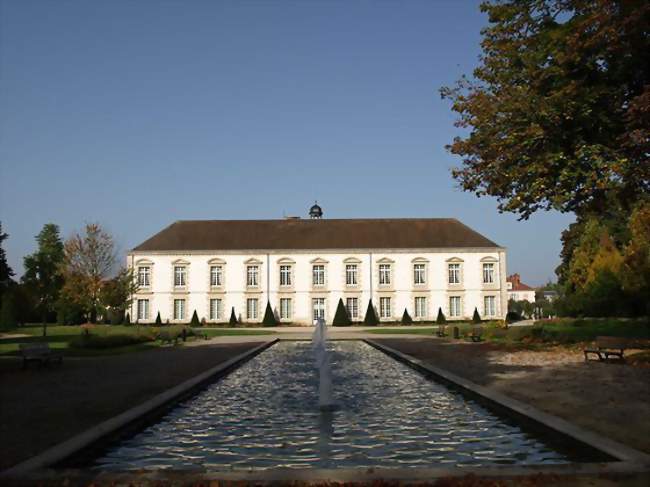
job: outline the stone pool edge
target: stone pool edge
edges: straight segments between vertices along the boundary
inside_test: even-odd
[[[146,401],[92,427],[28,459],[0,472],[0,478],[20,477],[35,471],[50,468],[72,457],[75,453],[99,443],[127,428],[131,424],[143,420],[157,411],[172,407],[208,383],[226,375],[279,341],[275,338],[261,344],[207,370],[151,398]]]
[[[363,339],[365,343],[418,371],[437,380],[460,389],[468,394],[508,412],[517,418],[526,420],[583,444],[614,458],[615,462],[591,463],[571,463],[572,466],[585,465],[613,465],[633,467],[633,471],[638,472],[650,471],[650,455],[580,427],[556,416],[544,412],[528,404],[519,401],[486,387],[482,386],[457,375],[370,339]]]

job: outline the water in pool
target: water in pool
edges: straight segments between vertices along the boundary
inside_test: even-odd
[[[232,373],[174,409],[159,422],[107,451],[95,461],[95,468],[107,470],[150,469],[209,469],[214,470],[279,468],[423,467],[501,464],[534,464],[567,463],[571,459],[459,394],[425,378],[416,371],[361,342],[329,342],[335,411],[321,411],[318,406],[318,375],[315,369],[311,344],[307,342],[281,342],[268,349]]]

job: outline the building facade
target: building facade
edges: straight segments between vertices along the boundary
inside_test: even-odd
[[[400,321],[405,308],[414,321],[434,321],[440,308],[449,320],[470,319],[476,307],[483,319],[503,319],[507,313],[506,250],[453,219],[387,219],[331,220],[318,218],[303,219],[231,221],[179,221],[133,249],[128,255],[128,266],[133,269],[139,285],[131,310],[132,321],[152,324],[159,312],[163,322],[188,323],[194,311],[209,324],[227,322],[233,310],[238,320],[244,323],[261,323],[268,301],[280,322],[311,324],[315,318],[323,318],[330,324],[341,298],[352,321],[361,322],[371,299],[381,322]]]
[[[536,300],[536,293],[535,289],[521,282],[520,274],[516,273],[507,277],[507,282],[508,298],[517,301],[527,301],[534,304]]]

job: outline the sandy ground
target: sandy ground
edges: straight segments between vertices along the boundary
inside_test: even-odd
[[[0,460],[0,470],[26,459],[90,427],[146,400],[161,392],[259,344],[252,341],[238,344],[212,344],[199,347],[172,347],[121,355],[82,358],[66,357],[61,366],[54,365],[40,369],[33,365],[22,371],[20,359],[6,358],[0,359],[0,437],[2,441]]]
[[[578,349],[554,348],[543,351],[522,350],[513,352],[493,344],[485,343],[455,343],[433,339],[398,339],[390,338],[377,341],[482,385],[488,386],[516,399],[526,402],[542,410],[650,454],[650,368],[614,363],[585,362],[582,351]]]

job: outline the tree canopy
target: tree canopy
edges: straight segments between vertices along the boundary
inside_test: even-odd
[[[480,8],[489,16],[489,26],[482,31],[482,56],[472,78],[462,77],[455,86],[442,88],[441,95],[452,101],[452,109],[459,115],[455,126],[464,129],[465,135],[456,137],[447,149],[462,158],[462,165],[451,172],[463,190],[497,197],[500,211],[515,212],[525,219],[539,209],[554,209],[579,213],[600,212],[613,202],[624,208],[631,208],[650,188],[650,38],[647,31],[650,20],[650,3],[642,0],[617,1],[613,0],[505,0],[483,3]]]
[[[5,239],[7,239],[9,235],[7,233],[3,233],[2,229],[2,225],[0,221],[0,298],[3,292],[9,285],[12,281],[12,276],[14,275],[14,271],[12,270],[7,261],[6,253],[3,247],[3,243]]]

